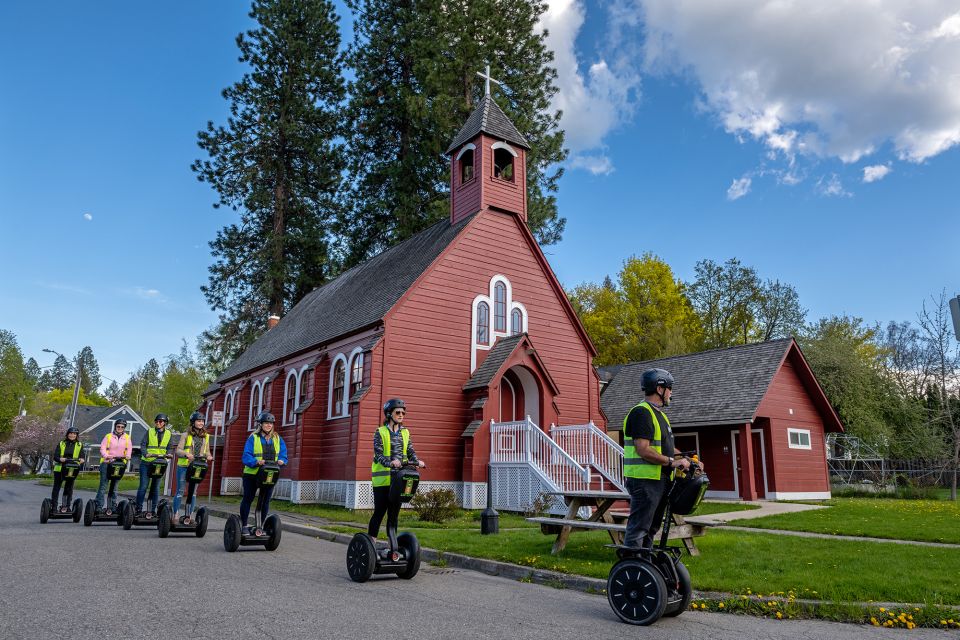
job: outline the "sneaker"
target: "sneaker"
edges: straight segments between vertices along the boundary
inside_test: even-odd
[[[241,530],[242,535],[247,536],[253,535],[252,534],[252,527],[248,526],[243,526]]]

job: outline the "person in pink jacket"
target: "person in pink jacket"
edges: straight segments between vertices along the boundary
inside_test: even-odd
[[[99,469],[100,473],[100,480],[98,492],[95,499],[98,509],[104,509],[104,499],[108,483],[108,472],[110,463],[117,459],[129,460],[132,454],[132,444],[130,436],[126,432],[127,423],[125,419],[120,418],[115,421],[113,431],[105,436],[102,441],[100,447],[101,460]],[[116,499],[116,485],[111,487],[109,498],[109,504],[114,504]]]

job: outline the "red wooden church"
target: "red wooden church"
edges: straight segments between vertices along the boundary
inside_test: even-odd
[[[321,502],[368,508],[372,503],[370,472],[374,431],[383,419],[382,406],[388,398],[401,397],[408,403],[407,421],[419,455],[429,463],[422,485],[451,487],[466,507],[482,507],[486,498],[487,465],[491,455],[491,421],[511,427],[493,442],[502,477],[495,491],[526,502],[571,470],[583,476],[585,465],[565,459],[545,425],[582,425],[600,438],[606,422],[600,407],[599,377],[592,365],[594,349],[527,224],[525,159],[529,144],[487,94],[450,145],[451,189],[449,217],[311,292],[251,346],[206,390],[201,410],[225,412],[225,431],[213,484],[224,494],[240,492],[242,447],[261,409],[274,412],[291,460],[275,496],[299,502]]]
[[[712,484],[707,497],[754,499],[827,499],[830,494],[825,433],[843,431],[843,426],[794,340],[789,338],[602,369],[605,385],[602,397],[603,408],[610,421],[611,435],[618,436],[625,416],[642,398],[638,391],[642,372],[652,367],[667,369],[675,378],[673,400],[667,410],[678,450],[700,452]]]

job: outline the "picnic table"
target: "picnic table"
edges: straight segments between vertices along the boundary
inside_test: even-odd
[[[572,491],[568,492],[552,492],[547,495],[562,496],[568,507],[566,517],[531,517],[526,520],[541,524],[541,532],[546,535],[557,535],[551,554],[557,554],[565,548],[571,534],[579,531],[606,530],[614,544],[622,544],[625,531],[628,513],[610,510],[618,501],[629,500],[629,494],[619,491]],[[668,539],[680,539],[691,556],[700,555],[693,538],[704,534],[705,529],[703,525],[686,523],[681,516],[674,515]],[[582,507],[588,507],[593,509],[589,518],[584,520],[577,517]]]

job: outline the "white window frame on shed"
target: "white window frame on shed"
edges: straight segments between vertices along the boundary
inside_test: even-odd
[[[811,431],[807,429],[787,428],[788,440],[788,447],[792,449],[812,450]],[[795,445],[792,436],[797,433],[797,442]],[[804,435],[806,436],[806,444],[803,444],[802,440]]]
[[[527,333],[529,329],[528,324],[528,313],[525,305],[514,300],[512,285],[508,278],[502,274],[495,274],[490,280],[487,293],[478,295],[472,300],[471,315],[471,374],[477,369],[477,352],[491,350],[498,339],[515,335],[512,331],[512,315],[514,310],[518,310],[521,315],[521,322],[520,333]],[[505,288],[506,300],[505,298],[506,307],[505,330],[496,331],[496,320],[495,291],[498,283],[502,283]],[[477,339],[478,306],[481,302],[486,304],[488,308],[488,327],[486,343],[479,343]]]
[[[340,352],[331,363],[329,374],[328,391],[328,419],[335,419],[349,416],[347,405],[349,399],[348,394],[349,389],[349,361],[346,354]],[[338,414],[334,414],[334,384],[335,374],[338,362],[343,362],[344,370],[344,395],[342,403],[343,412]]]
[[[292,369],[285,378],[284,385],[284,391],[283,414],[281,422],[282,426],[296,425],[296,410],[299,406],[298,401],[300,393],[300,372],[296,369]],[[289,383],[292,376],[295,380],[292,399],[289,396]],[[292,402],[293,408],[288,412],[288,402]],[[293,416],[293,420],[288,420],[288,414]]]
[[[255,430],[255,420],[259,415],[262,410],[263,404],[263,381],[256,381],[251,385],[248,422],[247,432]],[[254,410],[254,396],[258,393],[257,402],[257,407],[255,412]]]

